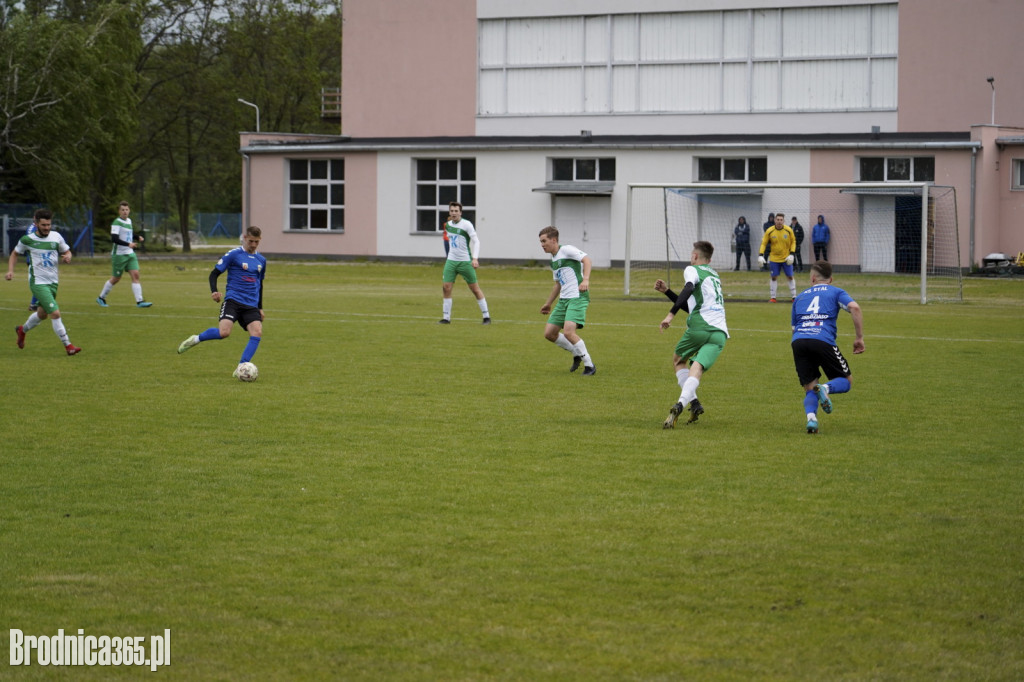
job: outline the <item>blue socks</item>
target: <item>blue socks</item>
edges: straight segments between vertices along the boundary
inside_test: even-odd
[[[257,350],[260,342],[260,337],[254,337],[250,336],[247,344],[241,356],[240,363],[249,362]],[[220,333],[218,327],[211,327],[198,335],[200,342],[212,340],[217,340],[221,339]]]
[[[250,337],[241,357],[240,363],[250,362],[258,347],[261,339],[260,337]]]
[[[837,394],[849,392],[851,388],[851,382],[845,377],[840,377],[838,378],[832,379],[827,382],[829,394]]]
[[[827,381],[829,395],[839,394],[849,392],[851,388],[851,382],[845,377],[840,377]],[[807,391],[803,402],[804,408],[806,414],[816,414],[819,404],[819,400],[815,390]]]

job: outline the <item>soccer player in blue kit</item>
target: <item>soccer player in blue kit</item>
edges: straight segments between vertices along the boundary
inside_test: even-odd
[[[249,226],[242,238],[242,245],[226,253],[216,264],[209,277],[212,300],[222,302],[222,295],[217,289],[217,281],[221,273],[227,271],[227,284],[220,311],[219,324],[184,340],[178,347],[179,354],[204,341],[223,339],[229,337],[235,321],[248,331],[250,337],[238,364],[250,362],[259,345],[262,334],[263,309],[263,285],[266,269],[266,258],[256,251],[262,237],[260,227]],[[237,377],[237,367],[233,375]]]
[[[831,413],[833,407],[830,395],[845,393],[851,389],[851,370],[836,344],[838,312],[842,309],[851,314],[856,337],[853,344],[854,355],[864,352],[863,321],[861,308],[845,290],[832,286],[832,267],[830,263],[818,260],[810,268],[811,286],[796,297],[792,307],[792,347],[795,365],[799,380],[805,391],[804,404],[807,434],[818,434],[817,409],[819,405],[826,414]],[[819,383],[819,367],[830,380],[824,384]]]

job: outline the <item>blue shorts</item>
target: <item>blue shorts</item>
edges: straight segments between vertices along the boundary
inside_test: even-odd
[[[789,280],[793,278],[793,266],[784,262],[780,263],[773,262],[769,262],[769,266],[770,276],[773,278],[777,278],[781,269]]]

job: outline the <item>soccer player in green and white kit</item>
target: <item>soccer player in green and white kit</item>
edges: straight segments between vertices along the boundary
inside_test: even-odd
[[[11,252],[5,279],[9,281],[13,279],[14,266],[19,257],[27,253],[29,257],[29,285],[38,307],[23,324],[16,327],[18,348],[24,348],[26,333],[36,326],[44,319],[50,317],[53,330],[60,340],[69,356],[79,353],[82,349],[71,344],[64,326],[56,299],[58,287],[58,262],[70,263],[72,256],[70,248],[61,235],[51,230],[52,214],[48,209],[38,209],[34,216],[35,232],[22,237]]]
[[[677,381],[681,388],[680,400],[670,409],[670,413],[663,423],[663,428],[673,428],[679,416],[687,405],[690,414],[687,423],[694,423],[705,410],[695,395],[703,373],[710,369],[723,349],[728,335],[721,284],[718,274],[709,264],[714,250],[713,245],[705,240],[693,243],[690,264],[684,271],[684,288],[677,298],[659,279],[654,286],[675,301],[673,307],[660,325],[662,333],[666,330],[679,310],[688,310],[687,329],[676,346],[673,361]]]
[[[480,243],[474,226],[470,221],[462,218],[462,205],[458,202],[449,202],[449,220],[445,224],[449,247],[443,273],[443,316],[439,324],[450,324],[452,305],[452,290],[457,275],[461,275],[476,298],[482,315],[482,323],[486,325],[491,322],[485,297],[477,282],[476,270],[479,266],[478,256]]]
[[[111,255],[112,277],[104,283],[100,294],[95,301],[102,307],[109,307],[105,299],[112,289],[120,280],[123,273],[127,271],[131,278],[131,286],[138,308],[148,308],[153,304],[144,300],[140,280],[138,259],[134,250],[142,240],[141,234],[137,241],[133,241],[133,225],[129,217],[130,207],[128,201],[121,201],[119,207],[119,217],[114,220],[111,226],[111,240],[113,245]]]
[[[578,248],[569,245],[559,246],[559,233],[556,227],[550,226],[542,229],[539,234],[541,248],[552,257],[551,266],[555,283],[551,292],[541,310],[542,314],[550,314],[545,329],[545,338],[573,354],[574,359],[569,372],[575,372],[582,362],[584,366],[583,375],[590,376],[596,374],[596,368],[583,341],[575,331],[584,327],[590,300],[589,289],[589,279],[592,265],[590,257]],[[557,298],[558,303],[552,311],[552,306]]]

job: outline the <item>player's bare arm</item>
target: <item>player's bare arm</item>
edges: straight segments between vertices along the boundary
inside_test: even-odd
[[[541,314],[550,314],[552,306],[554,302],[559,296],[561,287],[560,283],[556,282],[547,300],[540,310]]]
[[[589,290],[589,281],[592,264],[591,260],[589,256],[585,256],[582,261],[583,269],[583,275],[582,280],[579,285],[579,291],[584,292]]]
[[[855,302],[851,302],[848,307],[854,325],[855,335],[855,339],[853,345],[853,353],[858,354],[863,353],[865,349],[865,345],[863,335],[863,317],[861,307]]]
[[[9,260],[8,265],[8,270],[5,276],[5,280],[9,281],[13,279],[14,270],[15,264],[18,259],[18,253],[12,249]]]

